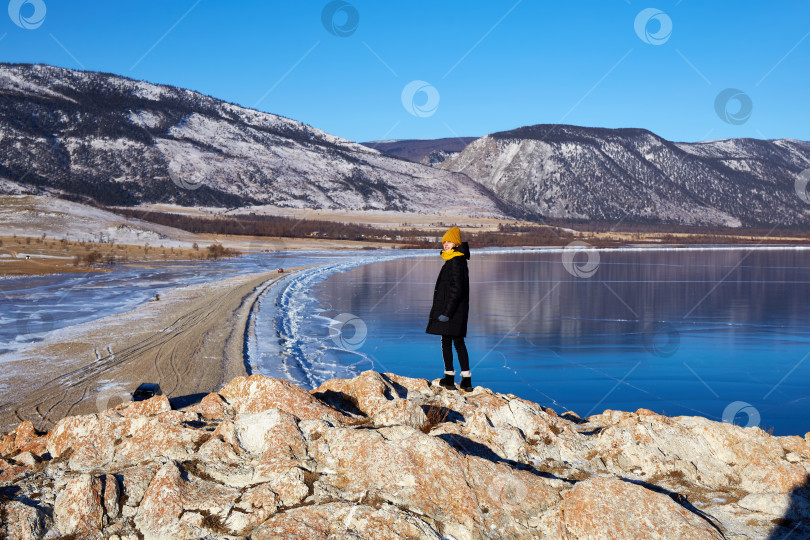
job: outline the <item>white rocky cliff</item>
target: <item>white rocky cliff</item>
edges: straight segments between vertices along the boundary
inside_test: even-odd
[[[540,537],[575,539],[596,538],[802,538],[810,534],[807,475],[810,470],[810,445],[804,437],[773,437],[758,428],[744,428],[694,417],[669,418],[642,409],[634,413],[609,411],[582,420],[570,412],[562,415],[512,395],[500,395],[478,386],[471,394],[443,389],[426,381],[367,371],[352,380],[330,380],[310,393],[282,380],[255,375],[236,379],[195,406],[173,411],[164,396],[91,415],[64,418],[48,434],[36,434],[27,422],[0,438],[0,534],[8,538],[35,538],[71,535],[75,538],[421,538],[490,539]]]

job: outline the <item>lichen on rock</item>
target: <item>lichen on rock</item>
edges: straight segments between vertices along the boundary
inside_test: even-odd
[[[368,371],[352,379],[333,379],[308,392],[286,381],[256,375],[239,377],[191,407],[175,411],[164,396],[91,415],[64,418],[47,434],[37,433],[27,421],[0,438],[0,538],[38,538],[71,535],[77,538],[409,538],[500,539],[540,537],[576,539],[595,538],[753,538],[810,535],[810,498],[807,481],[810,468],[810,445],[803,437],[774,437],[758,428],[745,428],[695,417],[670,418],[644,409],[634,412],[608,411],[584,419],[478,386],[470,393],[447,390],[430,381]]]

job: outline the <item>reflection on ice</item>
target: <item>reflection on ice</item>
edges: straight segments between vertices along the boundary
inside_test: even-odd
[[[777,434],[810,432],[810,406],[804,382],[810,373],[810,362],[800,363],[810,346],[806,321],[810,315],[810,250],[789,248],[655,249],[601,250],[599,268],[591,278],[576,278],[563,267],[560,249],[475,250],[469,264],[472,288],[468,341],[474,383],[523,397],[561,411],[570,408],[581,414],[607,408],[631,410],[643,407],[670,414],[699,414],[719,421],[726,405],[742,400],[757,408],[765,428],[774,427]],[[24,345],[63,328],[127,310],[152,299],[158,290],[291,266],[319,265],[286,277],[264,291],[251,314],[245,351],[251,371],[286,379],[309,389],[332,377],[351,377],[367,369],[433,379],[443,372],[439,341],[424,333],[435,278],[442,263],[437,249],[266,253],[215,262],[122,265],[113,273],[0,279],[0,365]]]
[[[471,301],[467,342],[474,382],[500,392],[511,393],[559,410],[571,409],[581,414],[606,409],[635,410],[642,407],[673,415],[701,415],[719,421],[727,404],[741,399],[757,408],[765,429],[773,427],[776,434],[803,434],[810,430],[810,405],[805,382],[810,373],[810,363],[802,360],[810,349],[810,250],[803,248],[648,249],[601,250],[599,269],[590,278],[577,278],[565,269],[559,250],[475,251],[470,261]],[[317,283],[309,293],[322,301],[320,316],[333,319],[346,312],[366,321],[367,337],[356,351],[340,350],[329,337],[327,321],[311,317],[301,330],[321,337],[321,362],[353,365],[361,354],[369,367],[413,377],[437,378],[443,371],[439,341],[424,333],[435,278],[443,261],[431,251],[426,258],[390,261],[355,267]]]

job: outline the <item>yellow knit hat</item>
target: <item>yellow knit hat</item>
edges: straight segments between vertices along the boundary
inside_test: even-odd
[[[461,246],[461,238],[460,231],[458,227],[454,226],[447,231],[442,238],[442,243],[448,241],[453,242],[457,246]]]

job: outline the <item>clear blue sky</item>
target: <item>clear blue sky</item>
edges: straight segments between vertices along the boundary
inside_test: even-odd
[[[65,67],[110,72],[148,81],[190,88],[228,101],[289,117],[352,140],[473,136],[539,123],[564,123],[588,126],[647,128],[670,140],[687,141],[737,137],[810,139],[810,1],[614,0],[542,1],[420,1],[351,0],[338,6],[328,30],[322,20],[327,1],[281,1],[151,0],[125,1],[12,0],[11,8],[30,29],[22,28],[5,13],[0,21],[0,61],[44,63]],[[415,79],[432,86],[418,91],[403,106],[402,91]],[[718,113],[716,97],[730,87],[742,92],[719,107],[726,121]],[[646,17],[637,34],[635,19],[646,8],[658,9]]]

